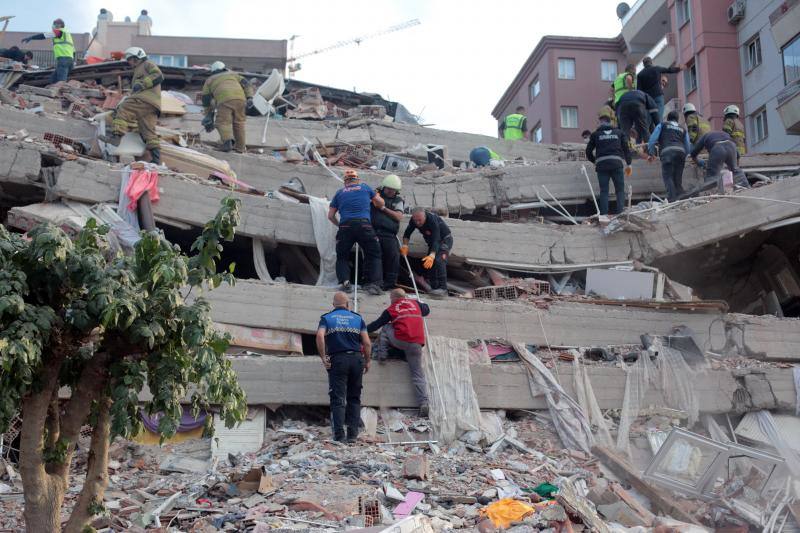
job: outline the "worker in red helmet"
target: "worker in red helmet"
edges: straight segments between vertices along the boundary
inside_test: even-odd
[[[52,27],[52,31],[33,35],[22,39],[22,43],[28,43],[32,40],[44,40],[49,38],[53,38],[53,52],[56,63],[54,70],[51,76],[51,83],[55,83],[59,81],[66,81],[74,65],[74,55],[75,53],[73,39],[71,33],[65,28],[65,24],[63,20],[59,18],[53,21]]]

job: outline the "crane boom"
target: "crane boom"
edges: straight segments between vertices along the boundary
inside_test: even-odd
[[[359,45],[364,41],[375,37],[409,28],[422,23],[417,19],[413,19],[408,21],[395,25],[379,31],[351,39],[338,42],[328,46],[311,51],[289,58],[286,63],[291,64],[302,58],[326,52],[330,50],[336,49],[354,44]]]

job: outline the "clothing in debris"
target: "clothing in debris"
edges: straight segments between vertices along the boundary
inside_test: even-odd
[[[697,112],[692,112],[684,115],[685,122],[691,143],[696,143],[698,139],[710,131],[711,131],[710,123]]]
[[[432,289],[447,291],[447,262],[453,246],[453,237],[449,228],[442,218],[434,213],[426,211],[425,221],[421,226],[417,226],[412,217],[402,236],[404,240],[408,240],[415,229],[419,230],[428,246],[428,255],[434,254],[434,263],[431,269],[426,270],[426,276]]]
[[[659,147],[660,159],[662,166],[662,176],[669,201],[674,201],[683,193],[682,178],[686,158],[691,149],[688,132],[675,121],[667,121],[658,125],[652,133],[648,142],[648,153],[654,156],[656,143]]]
[[[379,241],[381,252],[382,264],[383,286],[385,290],[391,289],[396,285],[399,272],[400,260],[400,245],[397,237],[400,225],[399,221],[392,218],[384,211],[371,204],[371,216],[372,224]],[[384,200],[386,210],[397,212],[402,214],[405,208],[404,201],[398,192],[392,198],[384,194],[383,187],[378,187],[377,192]]]
[[[202,89],[202,100],[205,114],[212,108],[212,100],[216,110],[215,125],[219,133],[222,142],[235,141],[235,149],[240,152],[244,152],[246,148],[245,125],[246,116],[245,112],[247,98],[253,97],[253,89],[249,82],[237,73],[227,71],[223,71],[210,76],[205,82]]]
[[[422,363],[422,348],[425,343],[425,334],[423,317],[429,315],[430,309],[428,305],[409,298],[401,298],[393,301],[389,307],[374,321],[367,326],[368,333],[381,329],[377,342],[373,348],[373,359],[386,359],[390,348],[398,349],[402,351],[409,366],[412,383],[414,387],[416,399],[419,406],[428,406],[426,379]]]
[[[524,139],[527,131],[527,119],[525,115],[517,113],[513,113],[506,116],[500,126],[500,130],[504,139],[509,140],[519,140]]]
[[[637,88],[651,96],[655,102],[658,108],[658,120],[660,121],[663,116],[665,103],[661,79],[662,75],[667,74],[672,74],[680,72],[680,67],[665,67],[653,65],[644,68],[638,73],[636,84]]]
[[[66,81],[74,65],[74,56],[75,52],[73,38],[70,32],[65,28],[56,28],[54,27],[51,32],[46,32],[33,35],[22,40],[23,44],[33,40],[44,40],[50,38],[53,40],[53,53],[56,63],[50,82],[55,83],[59,81]]]
[[[660,120],[658,117],[658,107],[652,97],[640,90],[635,89],[628,91],[622,95],[617,104],[617,115],[621,130],[626,134],[626,137],[630,137],[631,128],[635,130],[638,142],[644,142],[649,136],[651,129],[651,125],[657,124]]]
[[[9,48],[0,48],[0,57],[10,59],[14,61],[26,64],[29,62],[26,56],[26,52],[17,47],[18,46],[13,46]]]
[[[704,135],[695,143],[691,152],[691,157],[696,160],[699,154],[704,150],[708,151],[709,157],[706,163],[705,182],[716,180],[725,166],[731,171],[737,184],[743,186],[749,186],[745,177],[738,165],[738,156],[735,143],[729,134],[721,131],[711,131]]]
[[[743,123],[736,116],[729,116],[724,119],[722,131],[729,134],[737,146],[737,151],[740,156],[746,155],[746,148],[745,129]]]
[[[159,149],[160,141],[156,132],[157,119],[161,111],[161,84],[163,80],[163,74],[155,63],[149,60],[143,60],[134,68],[133,77],[131,85],[132,91],[116,108],[112,124],[113,134],[122,135],[136,126],[148,149]]]
[[[158,187],[159,173],[155,171],[141,169],[132,171],[125,189],[125,193],[129,200],[126,208],[131,211],[135,211],[137,207],[137,202],[146,191],[149,195],[150,201],[154,203],[158,201],[160,197]]]
[[[617,106],[622,96],[631,90],[636,89],[636,79],[626,70],[619,74],[615,79],[613,83],[614,99],[614,105]],[[630,77],[632,81],[632,86],[629,88],[626,83],[626,79]]]
[[[620,129],[612,128],[609,122],[605,121],[592,133],[586,148],[586,159],[594,163],[600,186],[600,193],[599,204],[600,214],[608,214],[610,182],[613,182],[616,195],[616,206],[615,213],[620,213],[624,205],[624,176],[623,172],[624,166],[631,164],[631,155],[626,136]]]
[[[480,167],[489,166],[492,161],[502,161],[502,157],[498,154],[487,147],[481,146],[471,150],[469,154],[469,159],[475,166]]]
[[[344,441],[346,428],[348,438],[357,436],[360,422],[360,400],[364,362],[362,354],[362,332],[366,332],[366,324],[361,316],[344,308],[338,307],[321,317],[317,331],[324,331],[326,355],[330,358],[331,367],[328,371],[331,420],[334,439]]]

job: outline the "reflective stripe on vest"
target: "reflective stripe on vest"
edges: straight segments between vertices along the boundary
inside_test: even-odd
[[[617,76],[614,82],[613,86],[614,90],[614,104],[616,105],[621,97],[621,96],[630,91],[625,85],[625,78],[631,74],[626,71]],[[633,88],[635,88],[635,84],[634,82]]]
[[[74,48],[73,39],[70,33],[65,29],[61,27],[61,37],[53,37],[53,52],[56,59],[63,57],[74,58]]]
[[[522,130],[522,124],[526,117],[521,114],[511,114],[505,117],[504,139],[511,140],[518,140],[524,138],[524,134]]]

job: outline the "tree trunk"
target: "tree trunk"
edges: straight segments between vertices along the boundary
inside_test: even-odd
[[[93,504],[103,503],[104,493],[108,483],[108,456],[110,440],[110,421],[111,399],[107,394],[97,400],[98,415],[96,425],[93,429],[87,465],[87,475],[79,499],[73,510],[63,533],[81,533],[88,524],[96,511],[92,511]]]

